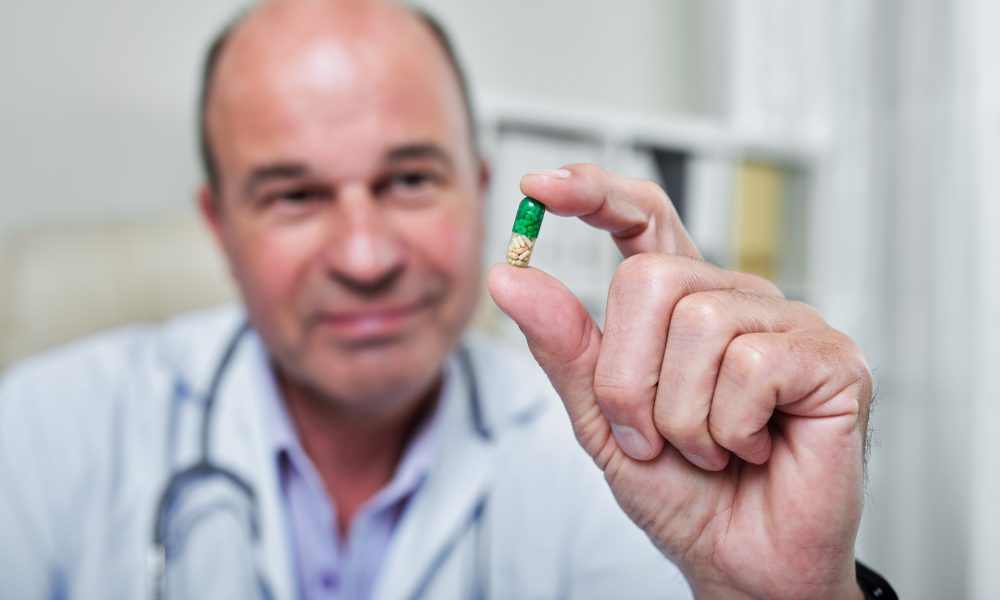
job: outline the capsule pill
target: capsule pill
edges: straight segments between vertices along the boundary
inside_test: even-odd
[[[520,202],[514,223],[507,253],[507,263],[516,267],[528,267],[535,243],[539,234],[541,223],[545,213],[545,205],[529,197],[526,197]]]

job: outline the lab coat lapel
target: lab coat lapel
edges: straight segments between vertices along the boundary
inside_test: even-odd
[[[484,417],[481,413],[477,415],[468,394],[468,383],[465,370],[452,368],[454,389],[443,396],[434,465],[422,487],[412,499],[399,525],[381,570],[374,596],[375,600],[395,600],[417,596],[474,520],[476,512],[487,496],[495,471],[496,446],[485,431],[480,431],[475,424]]]
[[[292,573],[292,555],[280,495],[278,474],[270,436],[266,427],[268,394],[276,394],[265,349],[256,333],[251,331],[246,334],[242,344],[219,391],[216,414],[213,419],[211,454],[215,462],[235,472],[253,487],[257,499],[260,536],[257,559],[259,569],[274,598],[294,598],[296,589]]]

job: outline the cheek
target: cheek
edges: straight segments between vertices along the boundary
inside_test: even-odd
[[[249,232],[242,234],[230,253],[236,276],[248,305],[274,313],[284,312],[283,308],[288,309],[295,289],[307,267],[312,253],[308,236],[263,234],[259,232]],[[268,314],[261,314],[258,309],[258,317],[270,318]]]
[[[419,246],[422,254],[435,270],[444,274],[451,280],[458,280],[462,283],[478,270],[482,245],[482,224],[477,214],[470,211],[463,211],[459,213],[441,213],[427,216],[418,227],[410,229],[420,233],[414,236],[411,245]]]

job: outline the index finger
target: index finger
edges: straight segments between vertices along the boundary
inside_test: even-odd
[[[658,252],[702,258],[688,234],[666,192],[653,181],[634,179],[611,173],[594,164],[579,163],[569,165],[557,170],[525,174],[520,185],[522,192],[544,204],[549,211],[561,216],[575,216],[592,226],[609,232],[625,257],[644,252]]]

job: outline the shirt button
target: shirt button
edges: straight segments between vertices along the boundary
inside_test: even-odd
[[[321,586],[324,590],[334,590],[337,586],[339,582],[337,574],[333,571],[329,570],[325,570],[320,573],[319,581]]]

